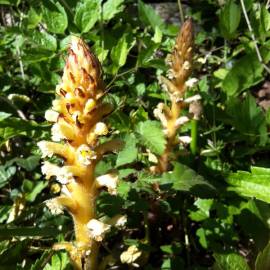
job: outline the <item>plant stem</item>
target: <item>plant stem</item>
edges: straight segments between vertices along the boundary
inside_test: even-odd
[[[194,155],[195,156],[197,152],[197,142],[198,126],[198,120],[196,119],[192,119],[191,122],[191,136],[192,140],[191,141],[190,148],[192,155]]]
[[[248,28],[251,35],[251,39],[253,40],[257,56],[259,61],[263,66],[266,71],[270,74],[270,68],[266,66],[264,62],[263,63],[263,59],[259,50],[257,38],[256,40],[255,35],[249,19],[245,5],[243,0],[240,0],[241,5],[243,12]]]
[[[180,18],[181,26],[184,22],[184,14],[182,5],[181,0],[178,0],[178,4],[179,10]]]

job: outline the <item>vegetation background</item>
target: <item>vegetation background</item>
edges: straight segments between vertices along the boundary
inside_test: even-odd
[[[154,4],[150,1],[120,0],[42,0],[0,0],[0,163],[0,202],[0,269],[54,269],[72,269],[66,252],[56,252],[51,249],[53,243],[73,238],[72,222],[68,215],[53,216],[43,202],[59,193],[59,183],[46,181],[40,172],[41,154],[37,147],[37,141],[50,138],[50,124],[44,120],[44,111],[49,108],[55,94],[55,87],[61,77],[68,46],[72,34],[80,36],[90,45],[102,64],[109,98],[116,108],[108,119],[113,135],[122,138],[126,143],[124,149],[117,155],[110,155],[98,165],[96,174],[100,175],[111,168],[117,168],[121,179],[116,197],[102,192],[97,203],[99,216],[127,215],[128,219],[124,229],[111,231],[102,246],[101,255],[106,269],[167,269],[265,270],[270,269],[270,246],[269,242],[270,222],[270,161],[269,157],[270,91],[269,75],[270,71],[270,1],[242,0],[193,0]],[[171,172],[154,176],[147,172],[155,161],[155,156],[163,153],[165,141],[160,124],[155,118],[153,112],[159,102],[168,102],[168,97],[158,82],[159,75],[167,73],[165,58],[171,51],[183,17],[192,17],[195,25],[195,49],[193,76],[199,81],[186,94],[186,98],[200,93],[203,113],[195,128],[192,122],[183,126],[179,135],[191,137],[198,142],[191,150],[188,144],[179,146],[178,155]],[[135,245],[141,253],[140,257],[129,265],[120,263],[120,256],[128,247]]]

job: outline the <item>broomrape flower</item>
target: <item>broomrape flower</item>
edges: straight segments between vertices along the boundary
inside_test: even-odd
[[[45,113],[45,119],[50,122],[57,122],[59,115],[59,113],[55,111],[51,110],[47,110]]]
[[[45,201],[46,206],[49,208],[50,212],[54,215],[58,215],[63,214],[64,210],[63,212],[64,209],[62,204],[58,202],[58,200],[54,198],[55,199],[52,199]]]
[[[52,157],[54,153],[50,143],[46,141],[41,141],[37,144],[40,149],[42,153],[42,158],[47,157]]]
[[[111,226],[95,219],[92,219],[88,222],[87,227],[89,230],[90,234],[92,238],[99,242],[102,241],[106,233],[110,230]]]
[[[103,175],[96,178],[96,182],[98,187],[107,187],[110,194],[115,195],[117,192],[117,190],[118,176],[114,174],[105,174],[107,175]]]
[[[166,138],[167,143],[164,151],[158,159],[158,164],[150,170],[155,173],[161,173],[168,171],[172,156],[171,154],[172,150],[176,145],[179,140],[176,139],[178,128],[190,120],[185,116],[181,116],[182,109],[185,105],[184,97],[187,87],[193,87],[198,80],[194,78],[189,80],[188,79],[192,72],[192,62],[193,46],[194,42],[193,37],[192,20],[187,20],[183,25],[177,37],[174,48],[171,54],[167,59],[167,63],[169,67],[167,78],[161,76],[157,79],[160,81],[161,85],[169,95],[171,106],[158,105],[157,109],[154,110],[155,117],[159,119],[163,127],[163,132]],[[187,138],[183,141],[187,142]]]
[[[96,159],[96,154],[86,145],[84,144],[80,146],[77,151],[77,157],[80,164],[86,166],[90,165],[92,160],[95,159]]]
[[[116,193],[118,178],[116,174],[107,174],[95,178],[95,166],[102,156],[108,152],[117,151],[123,145],[117,140],[108,141],[103,144],[99,143],[99,136],[107,135],[109,131],[107,126],[103,121],[103,117],[109,114],[112,110],[112,106],[102,101],[104,90],[100,65],[97,59],[90,51],[88,47],[81,39],[74,37],[69,48],[69,53],[64,70],[61,83],[56,88],[57,97],[52,103],[52,108],[45,112],[45,117],[47,121],[54,123],[51,130],[53,142],[43,141],[38,143],[43,158],[49,157],[56,155],[64,159],[63,166],[58,166],[47,161],[42,165],[41,170],[47,179],[55,176],[57,181],[61,184],[61,191],[59,196],[46,202],[46,204],[53,214],[61,214],[65,208],[71,215],[74,223],[75,237],[75,243],[58,243],[55,248],[64,248],[68,251],[75,268],[80,270],[84,269],[84,264],[88,265],[89,269],[97,269],[98,242],[102,241],[111,226],[96,219],[95,200],[101,188],[105,186],[112,195]],[[125,221],[120,219],[118,223],[122,224]]]
[[[120,256],[120,259],[122,263],[130,264],[136,267],[139,267],[139,265],[135,263],[136,260],[141,257],[142,253],[135,245],[131,245],[133,246],[129,246],[127,250],[123,252]]]

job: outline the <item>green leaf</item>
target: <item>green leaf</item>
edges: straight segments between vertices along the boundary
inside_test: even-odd
[[[49,264],[48,262],[44,268],[44,270],[56,270],[54,269],[65,270],[72,269],[70,264],[69,263],[69,258],[67,254],[68,253],[60,252],[62,253],[57,253],[53,255],[51,259],[51,263]]]
[[[21,167],[30,172],[31,171],[32,171],[39,165],[40,157],[41,156],[34,156],[34,155],[27,158],[17,158],[13,161],[17,163],[17,165]]]
[[[0,112],[0,121],[4,120],[9,117],[12,115],[9,113],[4,112]]]
[[[31,269],[29,270],[38,270],[42,269],[42,265],[43,267],[46,262],[47,262],[51,255],[50,256],[50,252],[51,252],[53,251],[48,251],[48,250],[44,252],[40,258],[36,260],[34,264],[31,265]]]
[[[125,146],[124,147],[118,154],[116,162],[116,166],[118,167],[132,162],[135,160],[136,160],[138,152],[136,145],[136,139],[134,135],[132,134],[124,136],[126,137],[122,140],[125,142]]]
[[[244,90],[254,85],[255,85],[263,79],[262,74],[263,70],[263,66],[259,61],[256,54],[252,53],[253,54],[248,54],[244,56],[233,65],[232,69],[228,73],[223,81],[222,86],[228,96],[233,96],[237,95]]]
[[[0,0],[0,4],[3,5],[14,5],[18,6],[21,1],[22,0]]]
[[[270,241],[265,248],[261,251],[259,253],[256,259],[255,266],[255,270],[263,270],[270,269]]]
[[[120,181],[117,187],[117,193],[120,197],[127,198],[129,192],[131,188],[131,183],[124,181]]]
[[[199,210],[195,211],[192,211],[189,216],[191,219],[198,222],[206,219],[210,217],[210,210],[214,202],[214,200],[212,199],[204,199],[198,198],[194,204],[195,205],[196,205]]]
[[[77,6],[76,7],[76,11],[74,19],[75,23],[82,33],[86,33],[87,32],[93,27],[100,17],[101,7],[101,1],[99,0],[84,0],[86,1],[79,2]]]
[[[34,29],[38,25],[41,20],[42,17],[40,13],[39,15],[36,10],[31,7],[29,11],[28,10],[27,19],[27,28],[30,29]]]
[[[213,268],[215,270],[250,270],[250,269],[247,263],[243,257],[238,254],[234,253],[231,253],[227,254],[214,254],[214,257],[216,261]]]
[[[12,166],[11,166],[7,168],[4,166],[0,166],[0,188],[1,188],[7,184],[10,179],[16,172],[16,167]]]
[[[43,19],[47,26],[48,31],[52,32],[53,33],[63,34],[65,31],[68,25],[68,20],[67,15],[64,8],[63,7],[59,2],[54,3],[53,1],[45,0],[47,1],[43,1],[43,7],[42,11]]]
[[[48,186],[48,182],[46,181],[35,181],[35,182],[25,179],[23,183],[23,189],[26,194],[25,198],[27,201],[34,202],[36,198],[41,192],[44,188]]]
[[[140,0],[138,2],[138,6],[139,16],[140,20],[146,25],[150,25],[155,32],[156,27],[158,27],[162,32],[165,28],[164,23],[161,18],[150,5],[145,4]]]
[[[196,194],[203,194],[210,192],[208,191],[212,192],[216,189],[200,175],[196,173],[196,172],[185,165],[178,163],[174,162],[174,168],[173,172],[164,173],[162,176],[161,184],[165,185],[172,184],[172,188],[176,190],[183,191],[188,191],[193,192]]]
[[[241,100],[237,98],[230,98],[227,103],[228,103],[227,113],[231,117],[225,121],[230,122],[241,134],[252,142],[258,143],[264,146],[268,139],[266,120],[263,112],[261,108],[257,106],[255,98],[249,93],[245,98]]]
[[[228,176],[227,181],[229,185],[228,190],[235,192],[241,196],[249,197],[258,199],[268,203],[270,203],[270,169],[257,167],[251,167],[251,172],[240,171],[233,173]]]
[[[135,43],[131,36],[132,35],[124,34],[119,40],[115,47],[112,48],[111,53],[111,58],[113,62],[113,74],[116,74],[119,68],[125,65],[126,61],[127,61],[127,57],[130,50],[134,45]]]
[[[227,38],[233,38],[238,27],[240,22],[241,16],[241,9],[239,5],[235,4],[233,0],[229,0],[222,9],[220,15],[220,25],[221,31],[224,37]]]
[[[157,154],[161,155],[164,151],[166,146],[166,142],[163,131],[159,122],[149,120],[144,122],[140,122],[137,126],[136,130],[138,133],[142,143],[154,153]]]
[[[54,51],[57,49],[57,43],[56,38],[55,38],[51,35],[45,32],[41,32],[36,30],[37,31],[32,31],[28,33],[30,40],[32,46],[36,48],[45,50]]]
[[[47,61],[54,56],[54,53],[51,51],[43,49],[36,49],[32,48],[34,49],[28,49],[24,51],[25,55],[22,58],[23,61],[29,63],[34,63],[43,61]]]
[[[6,141],[14,137],[19,135],[23,135],[32,134],[31,136],[33,136],[33,135],[32,131],[42,131],[45,127],[33,121],[26,121],[18,118],[12,117],[11,117],[1,121],[0,122],[0,144],[2,144]]]
[[[126,1],[122,0],[108,0],[104,3],[103,8],[103,19],[104,21],[108,21],[112,19],[116,14],[122,11],[123,11],[124,7],[123,3]]]
[[[261,21],[261,25],[263,28],[264,32],[265,32],[269,31],[270,27],[270,14],[268,10],[265,6],[262,6],[261,9],[260,19]]]

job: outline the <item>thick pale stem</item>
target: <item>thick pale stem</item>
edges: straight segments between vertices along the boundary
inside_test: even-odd
[[[179,117],[181,113],[181,103],[176,101],[177,100],[173,100],[172,102],[170,120],[169,118],[167,129],[168,135],[167,133],[168,138],[166,148],[162,156],[160,156],[158,164],[158,171],[161,173],[167,171],[168,171],[169,166],[170,158],[169,156],[172,151],[172,149],[175,144],[175,138],[177,130],[177,127],[176,122]]]

